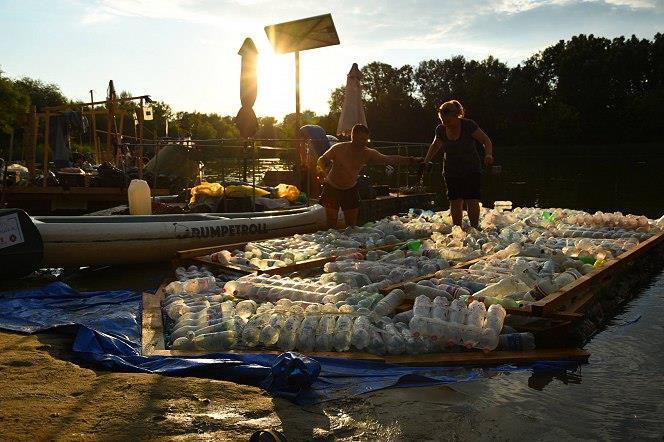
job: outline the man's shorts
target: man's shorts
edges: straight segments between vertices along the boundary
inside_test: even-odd
[[[453,200],[462,199],[466,200],[477,199],[477,200],[481,199],[481,173],[473,174],[457,177],[444,176],[447,189],[447,196],[449,201]]]
[[[345,210],[359,209],[360,202],[360,198],[357,186],[357,184],[351,188],[344,190],[338,189],[325,182],[323,185],[319,201],[320,204],[327,208],[338,209],[340,206],[342,210]]]

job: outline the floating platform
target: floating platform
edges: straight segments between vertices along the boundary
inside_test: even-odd
[[[482,366],[497,365],[506,363],[523,364],[545,360],[565,360],[581,362],[586,362],[591,354],[585,350],[576,348],[551,348],[520,352],[510,351],[494,351],[485,353],[481,351],[449,352],[415,355],[389,355],[381,356],[363,352],[311,352],[303,354],[312,357],[327,357],[414,366],[443,366],[466,365]],[[183,357],[201,356],[220,352],[169,350],[165,348],[165,332],[161,306],[161,301],[165,298],[164,283],[160,287],[155,294],[143,293],[142,324],[142,355],[147,356],[160,356]],[[274,350],[256,350],[250,351],[228,350],[222,353],[247,353],[280,354],[281,352]]]

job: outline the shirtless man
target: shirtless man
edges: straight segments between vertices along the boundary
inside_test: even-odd
[[[367,147],[370,132],[366,126],[358,124],[353,127],[351,133],[351,141],[336,144],[318,158],[317,167],[326,175],[320,197],[320,204],[325,206],[328,228],[337,228],[338,209],[342,209],[347,226],[353,226],[357,224],[360,199],[357,184],[359,173],[366,164],[393,165],[413,165],[422,163],[423,158],[394,155],[383,155],[376,150]]]

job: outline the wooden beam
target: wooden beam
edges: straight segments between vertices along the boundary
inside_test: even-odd
[[[623,253],[615,259],[610,261],[601,268],[588,274],[583,276],[572,283],[559,290],[532,304],[532,310],[535,315],[546,315],[562,308],[573,300],[573,298],[580,295],[598,284],[602,284],[613,277],[615,272],[619,271],[630,262],[660,244],[664,241],[664,233],[659,233],[631,249]]]
[[[58,111],[70,109],[84,106],[93,105],[105,105],[109,103],[109,100],[102,100],[104,101],[99,101],[87,103],[73,103],[55,106],[48,106],[43,108],[44,110],[49,111]],[[141,95],[141,96],[122,98],[117,98],[111,101],[115,103],[123,104],[124,102],[145,99],[151,98],[149,95]]]
[[[43,178],[43,182],[42,187],[48,187],[48,162],[49,144],[50,116],[50,112],[46,110],[45,119],[45,136],[43,147],[43,164],[42,168]]]

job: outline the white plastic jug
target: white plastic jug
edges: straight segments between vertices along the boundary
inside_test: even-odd
[[[151,204],[151,192],[148,184],[145,180],[132,179],[128,188],[128,193],[129,211],[131,215],[152,215]]]

